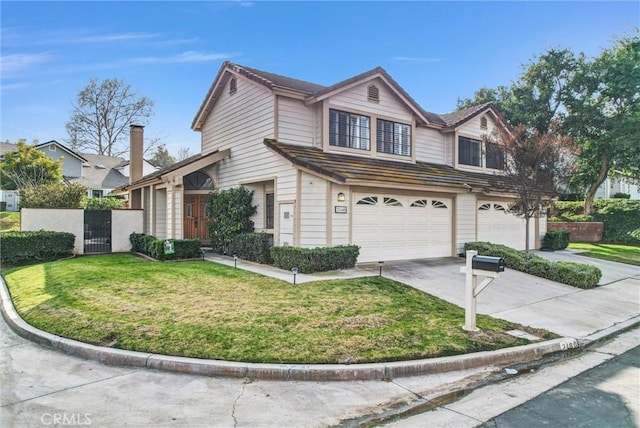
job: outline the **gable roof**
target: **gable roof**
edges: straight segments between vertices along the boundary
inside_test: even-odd
[[[82,177],[67,178],[67,182],[77,183],[81,184],[91,189],[114,189],[128,183],[128,178],[123,175],[117,168],[124,160],[119,157],[105,156],[94,154],[83,153],[84,161],[82,169]]]
[[[44,143],[41,143],[34,146],[37,149],[42,150],[46,147],[52,144],[53,144],[59,147],[73,156],[82,161],[87,161],[85,157],[81,154],[71,149],[60,143],[55,140],[51,140]]]
[[[433,164],[424,162],[406,163],[376,158],[371,158],[326,152],[314,147],[285,144],[272,139],[265,139],[264,144],[270,149],[295,165],[301,167],[339,183],[355,185],[370,185],[374,183],[381,185],[391,185],[395,188],[402,187],[429,187],[433,186],[481,190],[488,191],[499,190],[499,178],[494,175],[461,171],[447,165]]]
[[[462,123],[471,119],[480,114],[490,111],[498,122],[499,121],[503,126],[508,126],[499,111],[492,102],[488,102],[486,103],[480,104],[463,109],[448,113],[440,114],[440,116],[445,123],[446,128],[454,128]]]
[[[322,99],[335,91],[341,90],[353,84],[376,77],[382,78],[396,94],[403,101],[427,124],[439,127],[446,126],[445,122],[438,114],[426,111],[381,67],[377,67],[329,86],[322,85],[273,73],[264,71],[225,61],[219,70],[208,92],[200,106],[192,122],[192,130],[200,130],[206,116],[210,110],[226,80],[225,73],[227,71],[239,74],[266,87],[271,90],[281,89],[291,91],[305,98],[306,102],[314,102]]]

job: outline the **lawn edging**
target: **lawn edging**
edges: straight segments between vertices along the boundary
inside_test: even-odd
[[[532,344],[454,356],[418,360],[357,364],[294,364],[250,363],[169,356],[97,346],[74,340],[61,337],[35,328],[22,319],[15,308],[4,279],[0,277],[0,291],[2,316],[13,331],[20,336],[26,339],[76,357],[98,361],[106,364],[148,368],[187,374],[277,380],[330,381],[376,380],[436,373],[496,365],[503,366],[538,360],[550,355],[565,352],[572,352],[583,346],[577,339],[569,337],[560,338]]]

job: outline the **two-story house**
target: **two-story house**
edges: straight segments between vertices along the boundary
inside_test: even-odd
[[[525,222],[507,210],[514,197],[496,187],[494,179],[504,166],[504,150],[485,141],[495,126],[505,126],[495,108],[489,104],[441,115],[425,111],[380,67],[327,87],[227,62],[221,67],[193,120],[192,129],[201,133],[201,153],[148,176],[133,180],[124,190],[128,191],[134,208],[145,208],[145,232],[164,238],[198,237],[207,240],[205,204],[210,190],[242,186],[252,189],[258,210],[253,219],[257,230],[274,234],[274,244],[308,247],[355,244],[361,247],[359,262],[452,256],[462,251],[465,241],[485,240],[521,248],[525,246]],[[546,220],[541,218],[531,222],[531,247],[539,246],[539,236],[545,232]],[[132,144],[142,140],[141,129],[132,133]]]

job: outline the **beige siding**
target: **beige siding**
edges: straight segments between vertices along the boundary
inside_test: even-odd
[[[460,253],[464,251],[464,243],[468,242],[472,242],[476,240],[476,217],[477,209],[476,196],[472,194],[456,194],[456,213],[455,217],[456,231],[456,252]]]
[[[321,148],[322,146],[322,129],[323,129],[322,125],[323,103],[316,103],[314,110],[314,146]]]
[[[459,135],[466,136],[471,138],[480,139],[484,136],[490,135],[493,130],[495,126],[495,122],[490,114],[484,115],[479,115],[466,122],[462,124],[457,128]],[[483,116],[487,118],[487,129],[480,128],[481,123],[481,119]]]
[[[326,195],[328,183],[322,179],[302,172],[301,178],[300,225],[300,246],[305,247],[312,247],[325,246],[327,242],[327,217],[326,213],[327,195]]]
[[[305,145],[310,146],[314,144],[316,129],[315,106],[306,106],[303,101],[284,97],[278,97],[278,140],[284,143]]]
[[[160,239],[163,239],[167,238],[167,204],[166,189],[156,189],[155,192],[155,236]]]
[[[441,164],[445,163],[445,148],[444,135],[433,129],[420,127],[416,129],[416,160],[420,162],[425,162]]]
[[[444,148],[445,164],[452,166],[454,166],[454,156],[455,150],[454,143],[455,145],[454,138],[454,133],[446,133],[448,134],[443,134],[444,138]]]
[[[332,188],[331,200],[333,205],[330,208],[332,219],[332,245],[346,245],[350,243],[350,238],[349,227],[351,215],[351,211],[348,207],[348,213],[335,213],[334,206],[340,206],[351,207],[351,194],[349,188],[345,186],[340,186],[334,185]],[[337,195],[341,192],[345,194],[345,202],[337,202]]]
[[[343,109],[348,111],[365,112],[369,112],[375,115],[398,120],[410,124],[412,120],[412,113],[404,103],[379,79],[363,83],[352,88],[346,91],[341,92],[329,98],[329,104],[334,108]],[[367,100],[367,87],[373,83],[378,87],[380,100],[379,102],[372,102]]]

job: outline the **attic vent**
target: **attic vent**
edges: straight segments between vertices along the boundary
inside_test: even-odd
[[[90,167],[90,164],[87,162],[83,162],[82,165],[84,167]]]
[[[51,144],[48,146],[48,150],[51,151],[56,151],[56,146],[54,144]]]
[[[372,84],[367,87],[367,92],[368,100],[371,101],[375,102],[379,102],[379,91],[378,87]]]
[[[480,120],[480,128],[483,129],[487,129],[487,120],[486,116],[482,116]]]
[[[106,167],[102,164],[97,164],[94,166],[98,169],[106,169]]]
[[[230,81],[229,88],[229,94],[235,94],[237,91],[237,79],[234,77],[232,77]]]

